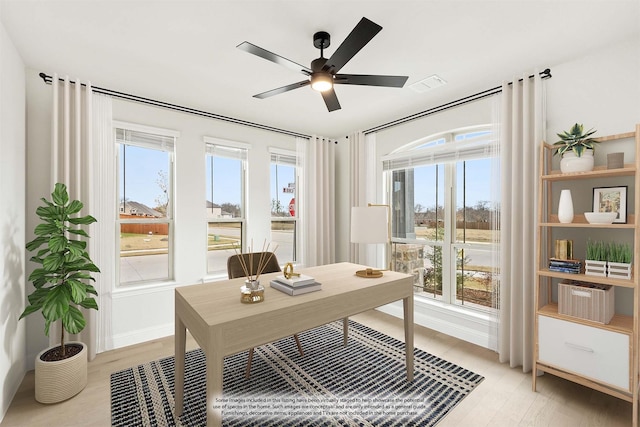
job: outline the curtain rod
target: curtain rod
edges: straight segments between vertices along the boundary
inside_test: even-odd
[[[246,126],[283,134],[296,137],[310,139],[311,136],[291,131],[243,120],[204,111],[152,99],[125,93],[109,89],[92,86],[94,92],[112,96],[113,97],[141,103],[186,113]],[[46,84],[51,84],[54,78],[41,72],[39,75]],[[60,82],[65,80],[59,77]],[[69,82],[75,84],[74,80]],[[86,85],[81,83],[82,87]]]
[[[366,130],[362,133],[367,134],[387,129],[397,125],[403,124],[410,121],[424,117],[455,107],[493,95],[502,91],[502,86],[498,86],[493,88],[482,91],[475,94],[464,97],[460,99],[443,104],[439,106],[392,121]],[[538,74],[543,79],[552,78],[550,68],[548,68]],[[530,75],[529,78],[535,77],[535,75]],[[510,86],[514,82],[509,82]],[[523,80],[519,78],[519,82]]]

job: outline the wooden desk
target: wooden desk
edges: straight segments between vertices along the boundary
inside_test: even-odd
[[[263,274],[259,279],[265,288],[265,301],[257,304],[241,304],[240,299],[240,289],[245,279],[236,279],[183,287],[175,289],[175,415],[181,415],[183,411],[186,327],[205,353],[207,366],[207,426],[221,426],[222,418],[221,411],[213,408],[217,398],[222,397],[223,383],[223,357],[267,343],[398,300],[403,299],[407,379],[412,382],[414,365],[413,350],[413,279],[411,275],[388,271],[380,278],[359,278],[354,273],[366,267],[349,263],[340,263],[299,270],[313,277],[322,284],[323,290],[293,297],[269,287],[270,278],[282,273]]]

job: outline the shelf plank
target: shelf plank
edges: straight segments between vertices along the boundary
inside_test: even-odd
[[[608,384],[599,382],[563,369],[555,367],[542,361],[538,360],[536,364],[537,369],[565,379],[599,391],[629,402],[633,402],[634,400],[633,394],[627,390],[619,390]]]
[[[634,164],[628,163],[630,164],[625,164],[623,168],[611,169],[607,169],[606,166],[597,166],[591,171],[583,172],[563,173],[558,170],[552,170],[547,174],[540,177],[542,181],[557,181],[581,179],[594,178],[619,177],[622,176],[634,176],[636,173],[636,169]]]
[[[588,222],[583,214],[575,214],[572,223],[560,223],[556,214],[550,214],[548,220],[548,221],[537,224],[541,227],[559,227],[576,228],[574,227],[583,228],[596,228],[619,229],[633,229],[636,225],[636,219],[634,214],[627,214],[627,223],[597,224],[592,224]]]
[[[614,315],[609,324],[604,324],[572,316],[564,315],[559,313],[557,303],[551,303],[544,306],[538,310],[538,314],[563,320],[578,323],[597,328],[622,333],[629,334],[633,334],[633,316],[629,316],[617,314]]]
[[[545,268],[537,270],[539,275],[545,277],[549,277],[561,279],[581,281],[584,282],[616,286],[628,288],[635,288],[634,277],[630,280],[617,279],[606,277],[595,276],[582,274],[575,274],[551,271]]]
[[[635,138],[636,135],[634,131],[630,132],[598,137],[594,138],[595,140],[599,142],[603,142],[622,139],[629,138]]]

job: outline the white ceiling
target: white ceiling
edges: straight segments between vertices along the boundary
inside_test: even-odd
[[[254,1],[102,0],[0,0],[0,18],[29,69],[89,80],[95,85],[297,132],[338,138],[356,130],[367,129],[501,84],[503,80],[537,69],[541,70],[584,55],[590,51],[640,34],[640,0],[457,1],[273,0]],[[340,85],[335,89],[343,109],[329,113],[320,95],[306,87],[261,100],[252,95],[305,79],[302,75],[235,48],[245,40],[306,66],[320,54],[311,41],[314,33],[321,30],[331,33],[332,43],[325,53],[328,58],[363,16],[381,25],[384,29],[343,68],[341,73],[406,75],[410,77],[403,89]],[[407,86],[433,74],[441,76],[449,84],[419,95]]]

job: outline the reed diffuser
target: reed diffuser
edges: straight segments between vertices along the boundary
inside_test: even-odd
[[[260,284],[259,279],[264,270],[273,256],[278,247],[277,245],[269,252],[270,244],[267,244],[265,239],[260,257],[254,265],[253,240],[250,247],[246,257],[241,253],[238,253],[237,249],[234,247],[237,257],[246,278],[245,283],[241,288],[241,303],[258,303],[264,301],[264,287]]]

